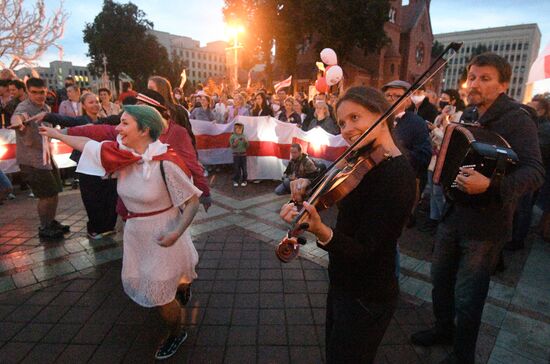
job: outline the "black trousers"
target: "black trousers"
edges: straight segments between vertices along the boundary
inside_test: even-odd
[[[368,364],[374,361],[378,347],[390,322],[396,307],[397,301],[391,302],[369,302],[353,297],[348,293],[331,287],[328,292],[326,314],[326,356],[327,364]]]
[[[233,155],[233,166],[234,172],[233,181],[239,183],[247,181],[247,159],[246,155],[243,156]]]
[[[114,230],[117,218],[116,207],[117,200],[116,179],[103,179],[97,176],[92,176],[78,173],[78,177],[80,182],[81,197],[88,216],[88,220],[87,227],[88,233],[102,233],[107,231]]]

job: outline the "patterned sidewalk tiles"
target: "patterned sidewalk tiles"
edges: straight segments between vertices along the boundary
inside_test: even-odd
[[[288,196],[277,196],[271,192],[278,182],[273,181],[236,188],[231,188],[230,175],[221,173],[211,176],[213,204],[207,214],[201,207],[190,230],[201,255],[200,276],[195,289],[197,301],[202,294],[223,295],[228,303],[212,303],[227,314],[229,308],[234,309],[240,282],[260,279],[258,288],[267,280],[272,294],[282,294],[285,301],[287,283],[304,289],[291,294],[318,295],[288,278],[297,272],[287,265],[282,265],[275,259],[274,248],[286,233],[287,226],[280,220],[278,213],[281,205],[288,201]],[[20,300],[16,297],[41,293],[38,297],[52,296],[54,292],[72,292],[77,282],[94,286],[98,277],[108,272],[114,280],[122,254],[122,233],[100,240],[90,240],[85,237],[86,216],[78,191],[68,191],[61,195],[57,218],[72,228],[64,241],[53,243],[41,242],[37,237],[37,222],[34,200],[21,197],[0,207],[0,301]],[[510,362],[547,363],[550,356],[550,296],[549,264],[550,245],[532,235],[523,251],[505,255],[508,270],[493,277],[484,313],[482,330],[478,344],[478,363],[506,363]],[[408,334],[431,323],[430,256],[434,238],[415,229],[407,229],[400,240],[401,260],[400,286],[402,294],[402,304],[409,309],[397,314],[389,328],[377,362],[436,362],[445,355],[446,350],[426,350],[408,345]],[[229,362],[232,357],[252,358],[254,352],[259,363],[266,355],[285,356],[291,362],[302,363],[295,356],[322,352],[322,342],[318,342],[317,348],[298,352],[292,348],[294,339],[281,346],[256,343],[235,349],[231,345],[208,341],[189,351],[197,356],[211,354]],[[301,247],[301,264],[312,264],[318,272],[325,272],[329,255],[314,244],[315,238],[309,235],[309,243]],[[201,307],[209,308],[209,302],[201,301],[190,310],[192,330],[199,329],[198,318],[205,316]],[[98,342],[93,350],[84,343],[71,342],[62,352],[77,353],[81,346],[90,351],[90,359],[101,346]],[[24,348],[25,342],[13,341],[14,336],[4,340],[0,335],[0,360],[5,348]],[[0,304],[0,324],[9,327],[13,321],[5,321],[3,313],[11,304]],[[135,311],[139,308],[129,301],[118,286],[117,296]],[[334,221],[336,214],[335,208],[323,213],[327,221]],[[29,351],[47,350],[39,339]],[[262,246],[250,252],[245,248],[250,240]],[[282,277],[278,284],[271,281],[278,277],[272,269],[279,270]],[[411,322],[408,315],[421,315],[423,320]],[[218,270],[222,270],[228,279],[217,278]],[[318,340],[322,337],[317,327],[314,331]],[[204,285],[211,291],[200,292]],[[119,337],[124,328],[116,328]],[[283,291],[276,291],[275,287],[283,287]],[[261,335],[256,326],[255,336]],[[108,353],[105,346],[100,352]],[[227,241],[229,235],[235,242]],[[252,336],[252,328],[247,333]]]

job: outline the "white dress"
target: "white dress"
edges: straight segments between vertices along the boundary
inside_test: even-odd
[[[186,201],[194,195],[199,196],[202,192],[193,185],[191,180],[178,166],[168,161],[163,162],[166,180],[165,184],[160,170],[160,162],[150,160],[153,156],[164,153],[167,145],[157,141],[152,143],[142,156],[142,160],[117,172],[117,191],[128,210],[134,213],[144,213],[163,210],[173,204],[169,210],[152,216],[131,218],[125,223],[123,239],[123,263],[121,276],[124,289],[130,298],[141,306],[150,307],[167,304],[173,300],[179,283],[191,283],[197,276],[194,268],[198,262],[198,254],[192,242],[188,228],[171,247],[164,247],[158,244],[158,239],[162,234],[173,230],[181,217],[180,208],[184,208]],[[77,171],[106,175],[102,167],[100,155],[101,143],[91,141],[86,144]],[[123,146],[119,144],[121,149],[130,150]]]

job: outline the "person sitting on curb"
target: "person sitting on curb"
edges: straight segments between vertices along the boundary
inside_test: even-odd
[[[302,148],[300,144],[292,143],[290,150],[290,160],[282,178],[282,183],[277,186],[274,192],[278,195],[282,195],[290,193],[290,182],[299,178],[306,178],[311,179],[315,178],[319,171],[319,170],[313,161],[309,158],[307,154],[302,153]]]

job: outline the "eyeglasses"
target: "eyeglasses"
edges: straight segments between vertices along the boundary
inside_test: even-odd
[[[385,94],[386,99],[389,99],[396,100],[402,97],[404,95],[402,94]]]

